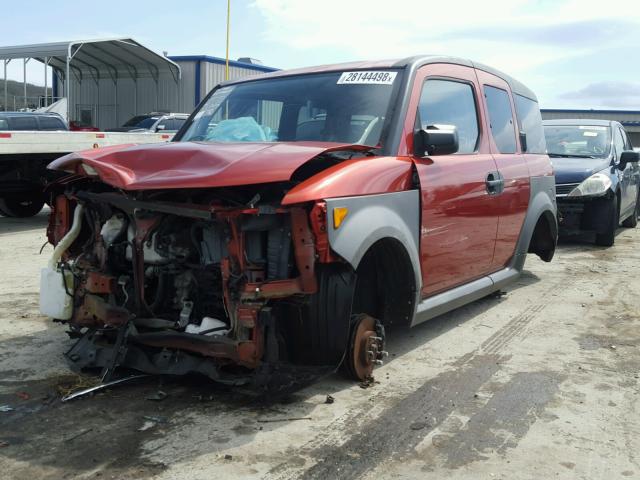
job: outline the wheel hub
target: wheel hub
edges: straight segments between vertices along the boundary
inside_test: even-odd
[[[353,325],[353,333],[350,348],[351,359],[349,359],[352,367],[352,371],[355,377],[362,381],[371,377],[375,365],[382,364],[382,360],[388,354],[384,350],[384,329],[382,325],[379,321],[368,315],[359,315]]]

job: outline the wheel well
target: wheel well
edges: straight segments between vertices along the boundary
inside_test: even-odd
[[[372,245],[362,258],[356,270],[356,281],[352,309],[352,314],[366,313],[380,320],[384,325],[399,324],[409,325],[412,317],[416,295],[416,282],[412,263],[410,257],[405,248],[397,239],[387,238],[378,241]]]
[[[549,211],[545,211],[540,216],[535,227],[529,244],[528,253],[533,253],[537,255],[543,260],[547,262],[551,261],[554,255],[557,239],[557,226],[553,214]]]

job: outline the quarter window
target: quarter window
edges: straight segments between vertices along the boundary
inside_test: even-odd
[[[484,85],[484,92],[487,104],[489,115],[491,131],[495,142],[499,152],[505,154],[515,153],[516,149],[516,141],[510,100],[507,92],[501,89]]]
[[[459,140],[459,148],[458,153],[471,153],[475,151],[478,142],[479,132],[476,106],[472,85],[456,81],[433,79],[425,81],[421,94],[418,110],[421,126],[426,126],[439,124],[454,125],[457,129]]]
[[[515,97],[516,112],[520,130],[526,134],[526,152],[531,153],[542,154],[546,153],[546,145],[540,110],[537,102],[528,98],[516,94]]]
[[[40,129],[43,130],[66,130],[64,123],[60,119],[52,117],[42,116],[39,117]]]

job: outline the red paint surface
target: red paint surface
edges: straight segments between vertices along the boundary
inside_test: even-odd
[[[530,155],[521,153],[521,149],[517,126],[514,98],[506,82],[502,79],[484,71],[476,70],[481,89],[485,85],[493,86],[507,91],[511,100],[512,114],[514,121],[513,131],[516,139],[518,151],[514,154],[504,154],[500,153],[491,135],[488,135],[490,142],[490,148],[499,171],[504,177],[504,190],[497,198],[496,206],[499,219],[496,243],[492,264],[492,270],[498,270],[506,266],[514,254],[517,241],[525,218],[530,196],[530,175],[526,160]],[[483,102],[487,105],[482,94]]]
[[[0,138],[12,138],[12,134],[10,133],[0,133]]]
[[[309,160],[324,152],[347,149],[364,150],[369,148],[344,144],[315,142],[269,143],[210,143],[177,142],[136,146],[122,145],[82,151],[64,156],[50,164],[48,168],[75,172],[78,164],[83,163],[94,168],[103,182],[127,190],[195,188],[222,187],[288,181],[295,170]]]
[[[389,157],[365,157],[345,161],[341,163],[323,171],[293,188],[284,198],[282,204],[286,205],[330,198],[385,193],[407,190],[411,185],[411,172],[412,162],[409,158]]]
[[[498,225],[496,197],[487,194],[485,182],[488,173],[497,170],[490,148],[486,132],[488,128],[482,105],[477,103],[480,136],[478,152],[474,154],[433,156],[428,158],[414,158],[421,184],[422,216],[420,243],[420,250],[423,281],[423,295],[429,296],[488,274],[491,269]],[[450,77],[467,81],[476,89],[476,102],[478,102],[478,84],[473,68],[455,65],[435,64],[422,67],[417,74],[405,125],[406,151],[412,151],[415,117],[424,80],[428,77]]]

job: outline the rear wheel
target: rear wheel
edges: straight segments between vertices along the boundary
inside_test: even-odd
[[[27,194],[18,195],[4,198],[0,198],[0,213],[5,216],[10,217],[15,217],[20,218],[31,217],[39,213],[42,209],[45,203],[43,198],[39,195]]]
[[[626,219],[622,222],[622,226],[626,228],[634,228],[637,226],[638,220],[638,216],[640,213],[640,194],[639,196],[636,200],[635,207],[633,212],[631,216]]]
[[[617,196],[613,196],[609,199],[603,201],[606,202],[601,211],[604,218],[602,223],[606,225],[605,229],[600,233],[596,233],[595,244],[601,246],[612,246],[615,241],[615,233],[619,223],[619,217]]]

